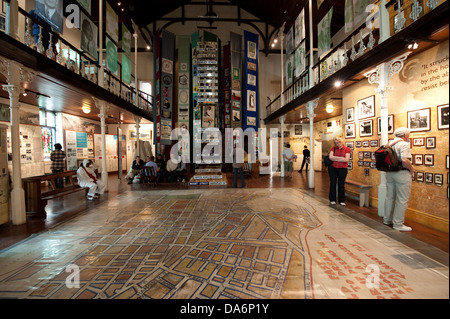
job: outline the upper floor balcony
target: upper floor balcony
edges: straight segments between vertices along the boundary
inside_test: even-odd
[[[408,0],[396,1],[376,1],[367,8],[368,15],[366,19],[347,33],[343,29],[332,37],[331,49],[320,56],[317,55],[317,49],[310,50],[306,55],[304,71],[296,76],[290,85],[285,88],[282,93],[267,105],[264,120],[266,124],[279,123],[277,119],[287,113],[288,122],[308,120],[305,110],[293,116],[293,112],[304,108],[306,103],[316,98],[323,97],[338,99],[336,92],[343,87],[365,78],[364,73],[375,67],[379,64],[412,49],[415,42],[420,44],[419,48],[415,53],[420,52],[448,38],[448,24],[449,4],[447,0]],[[316,120],[321,120],[334,115],[327,115],[325,109],[325,103],[319,103],[322,108],[316,110]],[[313,56],[311,64],[311,53]]]
[[[122,68],[130,68],[133,62],[126,65],[117,61],[117,71],[113,72],[106,67],[107,54],[104,49],[100,54],[102,66],[99,62],[97,49],[90,53],[80,48],[81,38],[74,40],[73,32],[68,35],[69,41],[65,36],[57,31],[31,11],[26,10],[20,6],[14,8],[10,0],[3,0],[4,13],[0,15],[0,57],[15,61],[37,73],[37,77],[25,88],[26,96],[21,97],[22,102],[37,106],[52,111],[62,111],[87,117],[95,117],[95,114],[84,114],[79,111],[83,108],[95,109],[95,103],[91,97],[95,97],[109,103],[111,107],[110,118],[111,123],[119,121],[124,122],[134,123],[134,116],[141,117],[145,122],[153,120],[153,99],[151,95],[135,88],[135,74],[131,72],[131,77],[126,82],[122,77]],[[0,73],[0,84],[6,84],[6,80]],[[9,97],[5,91],[1,90],[0,97]]]

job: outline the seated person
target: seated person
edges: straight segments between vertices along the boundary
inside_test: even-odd
[[[78,184],[83,188],[88,187],[89,191],[87,195],[87,200],[91,200],[99,198],[100,195],[104,193],[106,185],[103,181],[98,179],[96,175],[92,166],[93,164],[91,160],[85,159],[77,171]]]
[[[133,161],[129,172],[125,178],[125,179],[129,180],[128,183],[128,184],[132,184],[133,180],[135,176],[140,174],[141,172],[142,167],[145,165],[144,161],[140,159],[140,156],[136,156],[136,159]]]
[[[182,159],[178,165],[176,171],[177,181],[185,181],[186,179],[186,178],[185,174],[187,170],[186,164]]]
[[[146,166],[153,167],[155,171],[155,173],[158,173],[160,169],[154,161],[155,160],[154,156],[150,156],[152,157],[146,156],[150,158],[149,159],[149,161],[144,165]]]
[[[148,155],[147,154],[145,161],[146,164],[151,161],[151,157]]]
[[[178,166],[178,164],[175,158],[175,155],[171,153],[170,157],[172,157],[167,161],[166,166],[166,167],[168,174],[168,182],[173,182],[175,179],[176,181],[177,174],[176,170]]]
[[[157,158],[155,162],[159,168],[158,181],[160,183],[167,174],[165,161],[163,159],[161,155],[157,155]]]

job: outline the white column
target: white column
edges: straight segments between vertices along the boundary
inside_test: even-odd
[[[107,170],[106,151],[106,120],[107,114],[106,114],[109,109],[109,105],[105,101],[92,97],[95,102],[96,107],[100,110],[99,115],[99,117],[101,121],[101,134],[102,156],[102,170],[101,174],[102,180],[105,184],[106,186],[105,191],[108,191],[108,174]]]
[[[281,89],[280,104],[281,102],[280,108],[284,106],[285,105],[284,94],[283,95],[284,89],[284,52],[283,54],[284,46],[284,31],[285,23],[283,23],[283,24],[279,31],[279,37],[281,49],[281,54],[280,52],[281,60]]]
[[[6,2],[6,34],[7,34],[11,37],[17,39],[15,40],[19,40],[18,21],[19,16],[18,9],[18,1],[16,0],[11,0],[8,2]]]
[[[316,115],[314,112],[317,106],[319,98],[308,102],[307,107],[307,115],[309,119],[310,125],[310,162],[308,174],[308,184],[310,189],[316,188],[315,187],[315,183],[314,172],[315,174],[314,165],[314,151],[315,153],[314,144],[314,119]]]
[[[30,82],[34,79],[35,74],[15,62],[0,57],[0,74],[3,74],[6,78],[8,84],[2,86],[4,90],[9,93],[10,105],[11,142],[12,150],[12,185],[11,198],[12,220],[13,225],[20,225],[26,223],[25,193],[22,184],[20,154],[20,106],[19,99],[24,90],[20,84],[24,82]]]
[[[135,121],[136,135],[136,141],[137,143],[135,156],[141,156],[140,147],[140,125],[141,117],[137,116],[134,116]]]
[[[378,84],[378,88],[374,92],[380,96],[380,101],[381,141],[381,145],[384,145],[388,143],[388,92],[393,88],[389,86],[390,78],[395,74],[400,72],[403,67],[404,61],[411,52],[406,52],[405,54],[379,65],[373,70],[366,73],[365,74],[370,84]],[[380,171],[381,175],[380,184],[378,188],[378,217],[384,217],[385,213],[385,201],[387,194],[386,173]]]
[[[99,39],[98,37],[99,43],[99,60],[100,68],[98,72],[98,84],[100,87],[104,87],[104,75],[103,54],[103,45],[104,47],[103,38],[103,1],[105,0],[99,0]]]
[[[280,173],[280,177],[284,177],[285,170],[284,167],[284,160],[283,156],[284,146],[284,124],[286,116],[284,115],[282,115],[279,119],[281,127],[281,138],[280,157],[280,169],[281,167]]]

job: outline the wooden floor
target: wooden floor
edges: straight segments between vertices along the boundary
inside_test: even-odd
[[[101,199],[94,201],[89,201],[85,199],[82,192],[75,193],[61,198],[50,201],[47,207],[47,219],[43,220],[35,218],[28,218],[26,224],[18,226],[14,226],[10,224],[0,225],[0,250],[7,248],[33,235],[43,231],[49,230],[83,212],[89,208],[91,208],[125,191],[132,189],[152,189],[149,185],[137,184],[128,185],[123,179],[119,180],[117,174],[111,174],[109,177],[109,192],[103,195]],[[258,178],[253,178],[249,177],[245,179],[246,184],[246,188],[298,188],[306,190],[313,196],[317,196],[328,200],[329,181],[328,174],[321,172],[315,172],[315,189],[308,189],[308,178],[306,172],[301,173],[295,172],[291,178],[282,178],[276,175],[262,175]],[[406,220],[405,224],[414,228],[409,234],[410,236],[444,251],[449,253],[449,234],[434,230],[419,224],[412,221]],[[347,204],[347,208],[377,221],[382,225],[382,219],[378,217],[377,209],[373,207],[368,208],[359,206],[357,201],[352,199],[348,199]],[[188,187],[186,183],[163,183],[158,185],[156,189],[184,189]],[[232,187],[233,173],[227,173],[228,187]],[[238,180],[238,187],[241,185]]]

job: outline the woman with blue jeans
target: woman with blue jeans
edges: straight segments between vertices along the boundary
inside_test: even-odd
[[[329,157],[334,163],[328,167],[328,170],[330,178],[330,184],[329,199],[331,205],[335,205],[337,200],[339,201],[340,205],[345,206],[345,181],[347,174],[347,169],[351,151],[348,147],[344,146],[343,141],[339,138],[335,138],[334,141],[335,146],[330,150]],[[338,188],[338,193],[336,197],[336,184]]]

